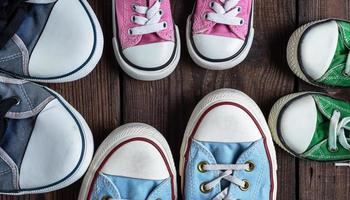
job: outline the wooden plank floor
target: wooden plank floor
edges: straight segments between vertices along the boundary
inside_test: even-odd
[[[85,117],[93,132],[96,148],[110,132],[119,125],[129,122],[142,122],[150,124],[162,132],[169,142],[178,167],[179,152],[183,134],[190,115],[197,102],[205,95],[213,90],[226,87],[242,90],[253,98],[259,104],[266,117],[275,101],[283,95],[302,90],[319,90],[300,81],[292,74],[287,65],[285,55],[288,38],[297,27],[311,20],[321,19],[327,17],[350,18],[350,0],[256,0],[255,13],[255,36],[253,45],[248,57],[245,61],[234,69],[218,72],[205,70],[195,65],[188,55],[185,40],[185,22],[193,7],[194,0],[172,0],[172,6],[175,22],[179,25],[182,42],[182,54],[181,60],[175,72],[167,78],[159,81],[151,82],[137,81],[126,76],[117,65],[112,48],[111,4],[111,0],[89,0],[99,19],[105,36],[105,46],[103,56],[98,66],[88,77],[72,83],[48,85],[64,96]],[[348,168],[336,168],[331,164],[319,163],[295,159],[277,147],[279,168],[278,175],[278,200],[285,200],[301,199],[306,200],[327,200],[332,199],[341,200],[350,199],[350,172]],[[77,199],[81,181],[67,188],[47,194],[20,196],[21,197],[0,196],[0,200],[73,200]],[[325,91],[350,101],[350,90],[333,89]]]

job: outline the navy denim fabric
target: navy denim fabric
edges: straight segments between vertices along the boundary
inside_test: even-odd
[[[17,74],[23,74],[23,68],[22,53],[20,49],[16,44],[14,40],[11,39],[5,46],[4,48],[0,49],[0,69],[6,71],[11,72]]]
[[[16,75],[29,75],[22,69],[28,65],[29,59],[24,59],[24,57],[30,55],[38,40],[46,24],[48,18],[54,5],[54,3],[50,4],[31,4],[28,9],[28,11],[24,20],[16,33],[16,39],[15,36],[10,40],[7,43],[0,51],[0,70]],[[28,55],[24,55],[21,49],[26,49]]]
[[[23,119],[17,120],[19,119],[9,119],[7,123],[7,128],[5,132],[5,133],[0,141],[0,147],[4,149],[7,153],[13,160],[16,164],[17,166],[21,166],[21,162],[25,152],[26,147],[31,135],[32,131],[34,127],[36,117],[30,117],[32,118]]]
[[[9,98],[15,96],[19,98],[21,102],[17,105],[12,107],[9,112],[12,114],[17,116],[18,117],[13,116],[12,118],[24,118],[25,113],[29,113],[26,115],[35,115],[30,113],[46,99],[52,95],[44,88],[33,83],[29,82],[24,82],[21,84],[13,84],[5,83],[0,81],[0,95],[1,99]]]
[[[4,150],[4,152],[14,163],[20,170],[21,163],[35,123],[37,116],[44,107],[54,98],[48,90],[43,87],[30,82],[10,78],[0,75],[0,99],[4,99],[15,96],[20,100],[18,105],[13,106],[6,115],[6,128],[5,132],[0,140],[0,148]],[[9,164],[3,161],[0,156],[0,191],[6,191],[16,189],[7,184],[7,183],[18,180],[13,180],[14,174],[11,172],[1,173],[2,169],[6,170],[9,168]]]
[[[46,24],[46,22],[54,5],[54,3],[50,4],[31,4],[29,8],[26,16],[22,24],[17,32],[17,34],[22,40],[27,47],[27,48],[30,54],[31,53],[36,43],[40,36],[40,35]]]
[[[1,159],[1,156],[0,159],[0,189],[3,191],[7,191],[15,189],[12,182],[12,173],[11,169],[4,160]]]

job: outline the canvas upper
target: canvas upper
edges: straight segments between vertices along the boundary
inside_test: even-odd
[[[0,17],[0,70],[12,75],[23,78],[44,82],[61,82],[72,81],[83,77],[93,70],[102,54],[103,40],[101,29],[96,17],[91,8],[86,1],[78,0],[34,0],[30,1],[14,0],[9,4],[0,4],[0,9],[8,15]]]
[[[193,45],[199,55],[204,59],[215,61],[223,61],[229,59],[231,59],[242,50],[248,37],[252,21],[253,0],[197,0],[192,17],[192,39]]]
[[[0,192],[8,194],[16,194],[48,192],[59,189],[73,183],[82,176],[91,160],[93,151],[93,145],[91,132],[85,121],[77,111],[73,108],[60,96],[54,92],[46,88],[24,80],[15,79],[1,74],[0,79],[0,157]]]
[[[348,59],[350,51],[350,23],[346,21],[333,19],[329,19],[316,23],[308,28],[303,34],[300,40],[298,50],[298,57],[300,66],[303,72],[310,81],[316,85],[335,86],[347,87],[350,86],[350,63]]]
[[[176,173],[169,147],[167,145],[165,140],[158,131],[148,125],[139,123],[129,123],[118,128],[109,135],[101,145],[97,151],[90,167],[84,179],[78,200],[112,199],[147,200],[154,200],[158,199],[167,200],[176,200]]]
[[[175,28],[172,17],[170,1],[168,0],[124,0],[122,1],[114,0],[116,20],[114,25],[115,29],[116,45],[124,63],[119,64],[124,65],[141,70],[150,71],[159,70],[167,67],[174,58],[176,48],[176,40],[180,40],[176,37]]]
[[[335,161],[350,160],[350,146],[348,143],[349,125],[348,125],[350,113],[350,103],[330,97],[324,94],[307,92],[308,93],[303,93],[289,100],[282,109],[278,116],[277,132],[278,136],[285,148],[295,155],[307,159],[321,161]],[[295,124],[297,121],[298,125]]]
[[[208,200],[239,199],[245,200],[262,200],[275,199],[276,164],[274,150],[270,134],[266,124],[261,113],[251,99],[244,94],[234,90],[224,89],[213,92],[205,97],[197,106],[191,117],[187,127],[183,144],[183,151],[184,161],[180,164],[183,168],[182,177],[184,199],[189,200],[195,199]]]

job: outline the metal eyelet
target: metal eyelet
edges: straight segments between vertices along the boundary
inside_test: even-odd
[[[163,27],[166,28],[167,28],[167,22],[163,22]]]
[[[209,3],[209,7],[212,8],[214,7],[214,1],[212,1]]]
[[[103,200],[108,200],[113,198],[110,196],[104,196],[100,199]]]
[[[11,97],[17,101],[17,103],[15,104],[16,106],[19,105],[21,103],[21,99],[17,96],[16,96]]]
[[[350,76],[350,74],[347,74],[344,69],[342,72],[343,77],[344,76]]]
[[[131,29],[128,29],[128,33],[129,35],[133,35],[133,33]]]
[[[334,153],[338,151],[338,148],[332,148],[328,147],[328,150],[332,153]]]
[[[244,163],[249,165],[249,169],[244,170],[247,172],[252,172],[255,168],[255,164],[250,160]]]
[[[208,183],[204,182],[200,185],[200,191],[203,193],[208,193],[212,191],[212,189],[208,190],[205,188],[205,185]]]
[[[242,18],[240,21],[240,25],[243,25],[244,24],[244,20]]]
[[[239,5],[237,8],[237,12],[240,13],[242,9]]]
[[[163,12],[160,8],[159,12],[159,16],[160,14],[162,17],[163,13]]]
[[[248,190],[250,185],[248,181],[249,180],[245,180],[244,178],[243,183],[244,181],[244,186],[240,186],[240,189],[243,191],[247,191]]]
[[[131,19],[132,22],[135,22],[136,18],[135,16],[132,16]]]
[[[208,18],[208,13],[204,13],[203,16],[203,18],[207,20]]]
[[[209,163],[205,161],[201,161],[197,166],[198,171],[202,173],[208,172],[205,170],[204,171],[204,166],[209,164]]]
[[[131,6],[133,11],[136,11],[136,8],[137,4],[132,4]]]

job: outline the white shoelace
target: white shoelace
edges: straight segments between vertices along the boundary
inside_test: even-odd
[[[330,151],[333,152],[337,151],[338,149],[337,145],[337,141],[339,141],[340,145],[346,149],[346,150],[350,151],[350,145],[348,141],[350,139],[346,137],[345,130],[350,130],[346,125],[350,122],[350,117],[347,117],[343,118],[340,122],[340,119],[341,115],[339,111],[335,110],[332,115],[330,122],[329,132],[328,145]],[[350,163],[335,163],[336,166],[349,166],[350,168]]]
[[[243,25],[244,23],[244,19],[236,16],[241,12],[241,7],[237,6],[236,6],[240,0],[220,0],[221,4],[216,2],[212,1],[209,6],[215,12],[209,12],[205,14],[205,18],[208,20],[221,24],[230,25]]]
[[[204,189],[208,191],[212,189],[223,180],[223,179],[232,183],[242,188],[246,186],[246,182],[234,176],[232,176],[233,171],[249,170],[250,168],[249,164],[234,164],[230,165],[222,164],[204,164],[203,166],[203,170],[206,171],[221,171],[220,176],[211,181],[204,184]],[[216,196],[213,200],[235,200],[227,197],[228,192],[228,188],[226,188]]]
[[[139,26],[132,28],[128,29],[128,33],[132,35],[141,35],[158,32],[167,28],[167,23],[165,22],[160,22],[161,16],[163,15],[163,11],[160,9],[161,1],[162,0],[158,0],[149,8],[147,7],[134,4],[133,9],[135,12],[145,16],[140,16],[134,15],[131,20],[136,24],[140,25]]]

